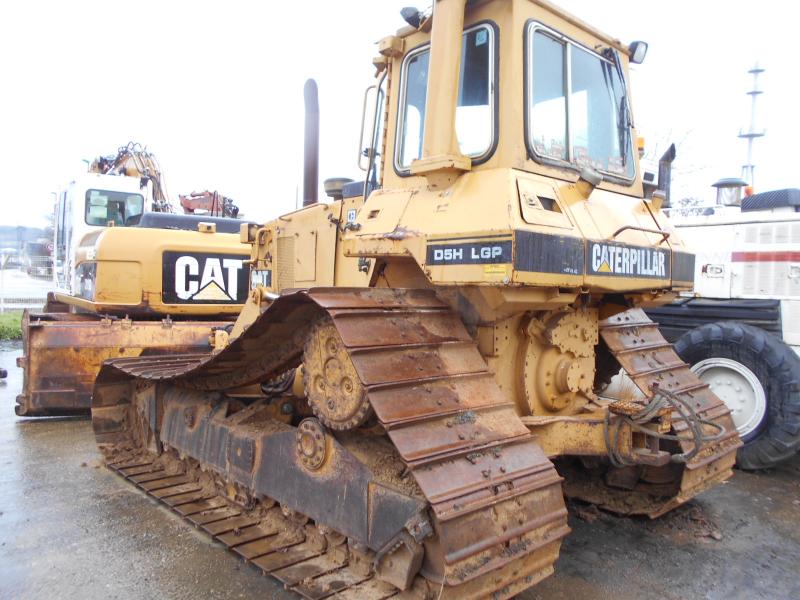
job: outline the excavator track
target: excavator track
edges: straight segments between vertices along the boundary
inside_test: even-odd
[[[336,289],[303,290],[281,296],[238,338],[217,354],[110,360],[103,366],[94,391],[93,423],[98,443],[113,469],[303,597],[382,598],[388,597],[509,598],[551,574],[563,538],[569,531],[561,487],[562,480],[505,397],[458,316],[430,290]],[[268,381],[303,362],[307,380],[323,389],[340,380],[348,392],[363,390],[363,407],[352,393],[353,411],[340,419],[334,402],[313,405],[315,415],[293,426],[277,419],[264,399],[237,410],[226,391]],[[353,370],[358,375],[355,384],[347,378]]]
[[[737,450],[742,444],[727,407],[690,369],[676,354],[671,344],[664,339],[656,324],[640,309],[630,309],[600,322],[600,335],[610,352],[637,388],[648,398],[653,394],[654,386],[672,393],[686,401],[699,417],[723,427],[725,432],[720,438],[707,444],[684,465],[673,464],[662,467],[625,467],[610,477],[601,478],[570,477],[565,487],[566,494],[624,514],[646,514],[654,518],[667,512],[713,486],[731,477]],[[673,414],[672,431],[687,438],[680,442],[680,451],[685,453],[693,450],[694,444],[686,433],[689,425]],[[615,480],[620,487],[607,483]]]

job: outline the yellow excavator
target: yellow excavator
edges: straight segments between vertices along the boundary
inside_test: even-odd
[[[208,192],[191,196],[192,210],[206,209],[207,215],[175,215],[165,189],[162,173],[154,154],[131,142],[114,155],[95,159],[87,171],[57,193],[54,225],[53,288],[43,309],[23,313],[23,354],[17,361],[23,372],[23,388],[16,401],[16,415],[25,416],[89,414],[93,381],[103,361],[114,357],[209,351],[211,329],[229,327],[247,298],[249,246],[239,243],[240,220],[216,217],[224,203],[229,215],[235,207],[230,199]]]
[[[643,61],[646,43],[624,44],[543,0],[434,0],[431,13],[405,8],[406,27],[380,41],[366,124],[365,182],[327,181],[331,202],[314,203],[262,225],[242,225],[242,241],[250,244],[251,291],[230,335],[218,335],[213,353],[107,360],[95,381],[92,416],[97,442],[109,467],[302,597],[353,599],[414,598],[511,598],[551,574],[568,529],[564,493],[624,514],[660,515],[731,476],[739,439],[726,406],[689,369],[642,311],[692,287],[693,258],[661,210],[663,192],[645,198],[637,161],[627,66]],[[643,393],[641,398],[613,400],[596,393],[621,367]]]

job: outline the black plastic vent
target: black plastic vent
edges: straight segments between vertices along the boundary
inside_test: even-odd
[[[797,213],[797,209],[800,204],[800,189],[796,188],[786,188],[788,189],[774,190],[756,194],[746,197],[742,201],[741,210],[744,212],[750,211],[767,210],[779,208],[792,207]]]
[[[239,233],[241,224],[248,222],[242,220],[230,218],[152,212],[148,212],[143,214],[140,221],[136,226],[141,228],[172,229],[194,231],[198,231],[198,224],[202,222],[216,224],[216,230],[220,233]]]

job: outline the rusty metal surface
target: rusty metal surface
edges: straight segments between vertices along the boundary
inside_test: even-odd
[[[264,510],[261,506],[247,511],[221,496],[200,492],[208,498],[197,500],[198,495],[176,494],[159,494],[157,490],[178,490],[182,485],[178,481],[191,480],[198,489],[204,487],[198,475],[190,469],[181,470],[179,474],[167,475],[160,458],[154,455],[125,453],[119,462],[111,461],[108,466],[146,492],[158,499],[246,560],[282,581],[287,587],[305,598],[320,599],[353,588],[353,593],[363,590],[365,594],[350,597],[387,597],[397,594],[397,590],[352,567],[347,550],[341,539],[327,540],[317,531],[310,538],[308,529],[283,516],[278,508]],[[147,481],[143,482],[139,476],[142,468],[147,469]]]
[[[434,581],[443,579],[448,586],[458,586],[530,554],[556,554],[560,539],[568,532],[558,476],[492,378],[476,346],[459,319],[448,310],[432,303],[415,311],[404,309],[404,314],[379,316],[371,306],[349,311],[331,311],[334,323],[351,353],[352,360],[379,419],[431,505],[436,519],[437,551],[445,554],[441,564],[429,546],[422,572]],[[393,409],[404,398],[415,398],[422,385],[423,398],[435,388],[441,393],[434,404],[409,402],[399,420]],[[371,331],[381,331],[381,337],[370,337]]]
[[[226,326],[230,321],[134,321],[63,312],[46,313],[25,311],[22,322],[23,340],[23,355],[16,363],[23,371],[23,389],[17,399],[16,414],[20,416],[47,416],[90,413],[91,395],[95,378],[104,360],[122,357],[137,357],[144,353],[169,355],[190,352],[209,353],[209,334],[212,328]]]
[[[657,324],[651,321],[642,309],[631,309],[600,322],[600,335],[612,354],[640,390],[648,397],[653,394],[653,386],[673,393],[689,404],[699,417],[723,427],[725,432],[719,439],[709,442],[684,465],[671,464],[646,471],[646,477],[659,493],[647,494],[647,484],[638,484],[634,490],[620,492],[600,486],[593,487],[585,481],[567,487],[567,492],[610,509],[625,513],[643,513],[653,517],[660,516],[709,488],[731,477],[737,449],[742,444],[726,406],[690,369],[676,354],[671,346],[659,332]],[[671,420],[673,432],[686,435],[688,426],[676,411]],[[687,453],[694,449],[694,442],[687,434],[679,443],[680,451]],[[674,482],[674,487],[669,488],[669,482]]]
[[[334,440],[326,446],[331,457],[311,470],[299,463],[294,427],[260,420],[257,411],[242,419],[208,398],[207,390],[219,390],[266,380],[298,364],[313,321],[332,319],[376,414],[399,454],[396,460],[410,472],[429,509],[433,535],[424,539],[425,554],[421,573],[432,589],[442,590],[442,598],[482,598],[495,592],[502,598],[531,586],[551,573],[562,539],[568,532],[560,478],[504,396],[458,318],[432,292],[370,289],[345,290],[338,288],[300,291],[282,296],[228,348],[211,357],[188,356],[157,359],[120,359],[107,362],[96,381],[93,421],[100,447],[115,452],[140,445],[156,429],[169,446],[221,472],[225,480],[251,490],[255,496],[271,498],[325,527],[331,527],[374,551],[399,535],[420,501],[381,485],[373,473]],[[338,566],[317,573],[318,566],[334,559],[318,551],[291,564],[277,564],[274,557],[252,562],[303,582],[292,589],[308,598],[322,597],[314,582]],[[145,380],[159,384],[163,418],[156,426],[138,426],[141,411],[128,403],[146,390]],[[330,578],[329,585],[363,586],[368,579],[352,571]],[[231,456],[230,449],[243,448],[241,438],[252,439],[256,449],[254,460]],[[382,585],[367,588],[382,598]],[[348,497],[347,506],[340,506],[336,498]]]
[[[192,522],[229,548],[253,564],[274,575],[305,598],[323,598],[363,583],[371,578],[348,569],[348,555],[340,545],[321,546],[310,541],[304,533],[303,528],[283,517],[278,509],[244,511],[221,496],[213,495],[200,502],[185,497],[157,495],[153,488],[166,489],[179,486],[170,484],[177,478],[193,480],[197,486],[201,486],[197,474],[190,471],[178,475],[164,476],[164,469],[155,455],[140,454],[134,462],[152,461],[146,466],[155,467],[161,478],[144,483],[129,475],[130,462],[110,463],[109,467]],[[380,585],[375,585],[375,589],[385,589]],[[398,591],[393,588],[392,595]]]
[[[113,370],[152,380],[172,379],[181,386],[202,390],[224,390],[270,379],[298,363],[308,331],[314,319],[321,315],[323,309],[359,309],[364,308],[389,310],[418,309],[437,309],[444,312],[446,305],[440,301],[432,290],[395,290],[368,288],[317,288],[284,294],[240,336],[219,353],[212,355],[174,355],[167,359],[139,360],[114,360],[112,368],[100,374],[99,383],[104,376],[114,380]],[[151,370],[156,364],[160,367],[158,373]]]

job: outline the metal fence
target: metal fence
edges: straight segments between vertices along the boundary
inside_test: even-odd
[[[52,261],[50,257],[42,256],[31,257],[1,256],[0,261],[0,312],[30,308],[38,308],[44,305],[47,293],[53,289],[52,276]]]

